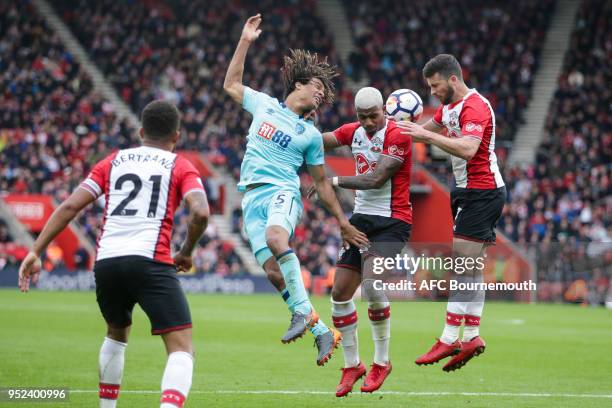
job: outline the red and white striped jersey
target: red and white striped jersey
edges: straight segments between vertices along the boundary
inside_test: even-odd
[[[380,155],[386,155],[403,163],[400,169],[379,189],[363,190],[356,190],[354,213],[377,215],[399,219],[412,225],[412,206],[410,200],[410,185],[412,161],[412,137],[401,134],[395,123],[387,120],[385,127],[369,137],[364,128],[357,122],[346,124],[332,132],[340,144],[350,146],[356,163],[356,175],[374,172]]]
[[[96,164],[88,176],[80,185],[96,197],[104,195],[106,201],[102,231],[98,239],[97,260],[121,256],[136,255],[147,257],[163,263],[173,264],[170,245],[174,213],[184,196],[193,191],[204,191],[199,173],[189,161],[169,151],[146,146],[116,151]]]
[[[434,122],[447,128],[449,137],[455,138],[462,137],[472,137],[481,141],[479,147],[473,158],[468,161],[452,155],[452,165],[457,187],[479,189],[494,189],[504,186],[504,182],[498,167],[496,155],[494,151],[495,143],[495,132],[496,128],[494,112],[488,100],[479,94],[476,90],[472,89],[461,100],[451,104],[439,106],[433,117]]]

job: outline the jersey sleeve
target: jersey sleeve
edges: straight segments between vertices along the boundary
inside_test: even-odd
[[[336,138],[340,145],[344,145],[351,146],[352,142],[353,136],[356,130],[360,126],[359,122],[352,123],[346,124],[336,129],[332,133]]]
[[[439,105],[434,114],[432,118],[432,119],[437,125],[442,126],[443,126],[442,119],[443,109],[444,105]]]
[[[87,177],[82,182],[79,187],[83,188],[92,194],[96,199],[103,194],[107,193],[110,174],[110,170],[112,166],[112,160],[116,157],[116,152],[115,152],[105,158],[94,166]]]
[[[242,105],[245,110],[254,115],[257,110],[261,104],[268,102],[272,98],[266,94],[261,92],[256,91],[249,87],[245,86],[243,96],[243,101]]]
[[[463,108],[460,115],[461,135],[476,138],[481,140],[483,138],[484,132],[488,122],[490,121],[490,112],[486,105],[478,103],[472,103],[470,104],[466,104]]]
[[[307,165],[324,165],[324,152],[323,139],[321,134],[316,128],[310,138],[311,142],[309,144],[307,149],[305,153],[305,160]]]
[[[403,162],[408,158],[410,158],[412,153],[412,137],[402,134],[400,129],[397,127],[389,131],[385,138],[385,143],[381,154],[386,155]]]
[[[195,191],[200,191],[205,192],[201,177],[197,169],[186,159],[180,157],[177,161],[177,178],[178,190],[181,200],[189,193]]]

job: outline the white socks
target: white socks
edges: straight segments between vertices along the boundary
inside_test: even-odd
[[[485,292],[483,291],[479,291],[475,293],[473,301],[466,303],[465,325],[463,333],[463,341],[468,341],[477,336],[479,336],[480,318],[482,314],[484,306]]]
[[[357,366],[360,362],[358,346],[357,321],[357,315],[354,303],[352,299],[344,302],[337,302],[332,299],[332,317],[334,326],[342,333],[342,338],[341,342],[343,350],[345,365],[344,363],[345,368],[353,367]]]
[[[115,408],[119,394],[120,387],[124,366],[124,355],[127,344],[105,337],[99,353],[99,394],[100,408]]]
[[[390,320],[390,304],[386,301],[381,302],[369,302],[368,313],[371,325],[375,351],[374,356],[374,363],[381,365],[387,365],[389,361]]]
[[[116,408],[124,366],[124,358],[126,343],[119,342],[105,337],[99,356],[99,383],[100,408]],[[192,383],[193,367],[193,358],[191,354],[186,352],[173,352],[168,357],[167,363],[162,380],[162,386],[161,408],[182,408]]]
[[[357,323],[358,321],[357,314],[353,300],[340,302],[332,300],[332,316],[334,325],[343,335],[342,342],[345,364],[345,368],[356,367],[360,362],[358,346]],[[371,326],[375,352],[374,355],[374,363],[381,365],[387,365],[389,361],[390,317],[390,307],[389,302],[369,302],[368,314]]]
[[[484,305],[484,300],[479,301],[463,302],[449,302],[447,306],[446,322],[440,341],[446,344],[453,344],[459,337],[459,331],[462,323],[465,319],[465,323],[462,341],[468,341],[479,335],[480,317],[482,313]]]
[[[187,352],[180,351],[169,354],[166,367],[163,376],[161,385],[162,391],[161,403],[160,408],[182,408],[187,397],[192,384],[193,366],[194,360],[192,355]]]
[[[440,341],[449,345],[455,342],[459,336],[459,331],[465,314],[466,302],[454,301],[450,301],[447,303],[446,322],[442,335],[440,337]]]

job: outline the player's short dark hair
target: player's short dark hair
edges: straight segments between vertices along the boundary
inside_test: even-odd
[[[316,53],[310,53],[309,51],[298,49],[290,49],[290,55],[284,57],[284,65],[282,69],[282,77],[285,90],[285,97],[295,90],[295,86],[297,82],[307,84],[311,79],[316,78],[322,82],[324,89],[323,103],[327,104],[331,104],[334,99],[335,87],[333,82],[333,78],[338,76],[337,67],[329,64],[326,57],[321,57]]]
[[[438,73],[447,80],[452,75],[456,75],[459,79],[463,79],[461,67],[456,58],[450,54],[439,54],[428,61],[425,65],[422,72],[425,78],[429,78]]]
[[[180,113],[175,105],[169,101],[161,100],[155,100],[146,105],[142,112],[141,119],[143,129],[146,136],[151,139],[160,140],[167,140],[171,138],[179,128],[180,124]]]

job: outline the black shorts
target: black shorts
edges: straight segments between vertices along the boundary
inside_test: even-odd
[[[360,231],[366,234],[371,244],[369,252],[375,256],[394,257],[401,252],[410,238],[411,230],[411,225],[399,219],[388,217],[355,213],[349,221],[353,225]],[[362,254],[357,247],[351,245],[348,250],[340,249],[336,266],[351,269],[361,273],[362,270]]]
[[[150,320],[152,334],[161,334],[192,327],[192,323],[188,303],[176,274],[176,268],[172,265],[157,262],[151,259],[140,256],[123,256],[100,260],[95,263],[94,268],[97,301],[101,311],[108,325],[114,328],[122,328],[132,325],[132,311],[135,304],[139,304]]]
[[[495,189],[474,189],[458,188],[451,192],[451,206],[454,222],[454,236],[458,238],[474,241],[492,244],[496,241],[495,227],[502,213],[503,208],[506,201],[506,186]]]

